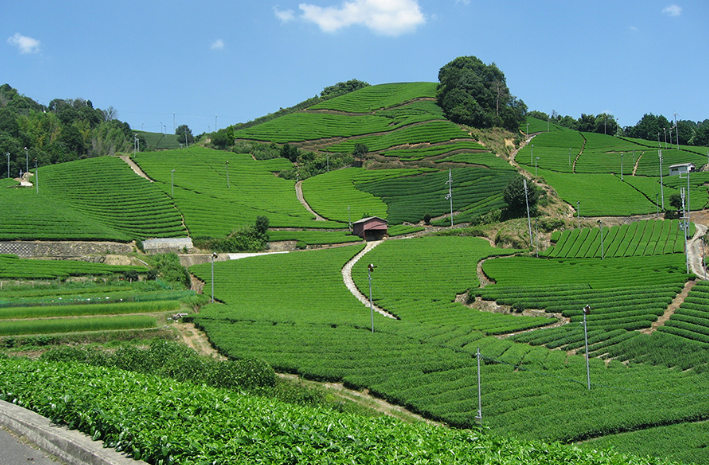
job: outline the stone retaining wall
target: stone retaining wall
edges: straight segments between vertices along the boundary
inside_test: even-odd
[[[35,242],[17,241],[0,241],[0,254],[15,254],[22,258],[39,257],[76,257],[95,254],[127,254],[133,252],[134,248],[133,244],[118,243],[110,242],[81,242],[39,241]]]

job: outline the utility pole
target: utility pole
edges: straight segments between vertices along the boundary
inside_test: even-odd
[[[24,148],[26,155],[26,169],[25,171],[26,173],[29,172],[28,163],[28,149],[29,148],[25,147]]]
[[[533,238],[531,226],[530,212],[529,207],[528,196],[528,192],[526,178],[523,180],[524,184],[525,196],[527,212],[528,220],[528,225],[530,240],[530,247],[534,246],[533,245]]]
[[[478,395],[478,410],[477,415],[475,419],[480,422],[482,421],[481,396],[481,374],[480,370],[481,364],[480,362],[481,358],[480,348],[478,346],[476,355],[477,363],[477,373]]]
[[[368,267],[369,292],[370,307],[371,321],[371,332],[374,333],[373,314],[373,310],[372,287],[372,279],[371,275],[375,267],[373,264],[369,264]]]
[[[35,180],[36,192],[38,195],[38,162],[36,158],[34,159],[35,165]]]
[[[9,180],[10,176],[10,153],[8,152],[6,152],[7,162],[7,177]],[[709,154],[708,157],[709,159]]]
[[[624,153],[621,152],[621,181],[623,181],[623,159]]]
[[[228,169],[228,165],[229,161],[228,160],[225,162],[226,176],[227,184],[227,188],[231,187],[230,186],[229,179]]]
[[[598,222],[600,231],[601,245],[602,257],[602,261],[604,258],[604,252],[603,235],[603,231],[602,222],[599,218]]]
[[[658,150],[660,169],[660,178],[661,196],[661,200],[662,204],[661,206],[663,211],[665,210],[664,203],[664,192],[662,178],[662,159],[663,161],[662,154],[662,149]]]
[[[577,201],[577,212],[578,226],[579,230],[581,228],[580,221],[580,201]]]
[[[171,196],[174,200],[174,175],[175,169],[172,169],[171,172]]]
[[[587,318],[586,320],[587,315],[590,315],[591,309],[590,305],[586,305],[583,309],[583,321],[585,340],[586,357],[587,379],[587,389],[589,390],[591,389],[590,376],[589,351],[588,346],[587,323]]]
[[[452,172],[450,168],[449,171],[449,178],[447,182],[445,183],[449,184],[449,192],[446,197],[450,202],[451,227],[452,229],[453,225],[453,211],[452,190]]]
[[[689,226],[688,219],[685,208],[685,195],[684,186],[681,189],[682,213],[682,217],[680,223],[680,227],[684,232],[685,251],[686,261],[686,272],[689,273],[688,241],[687,238]]]
[[[218,256],[217,254],[213,252],[212,254],[211,267],[211,303],[214,303],[214,259]]]
[[[675,119],[675,128],[677,144],[677,150],[679,150],[680,149],[679,144],[679,131],[677,117],[677,113],[674,113]]]

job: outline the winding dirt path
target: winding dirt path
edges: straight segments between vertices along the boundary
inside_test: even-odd
[[[309,212],[315,216],[315,221],[328,221],[316,213],[309,205],[305,200],[303,195],[302,188],[302,181],[298,181],[295,185],[296,195],[299,201]]]
[[[352,268],[364,255],[383,242],[384,241],[369,241],[364,249],[343,266],[342,270],[342,274],[345,285],[356,298],[366,306],[370,306],[369,298],[360,292],[354,282],[352,275]],[[398,319],[396,316],[374,305],[372,309],[382,315],[394,319]]]

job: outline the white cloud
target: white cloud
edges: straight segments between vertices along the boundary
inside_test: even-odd
[[[456,0],[456,4],[461,3],[467,6],[468,5],[471,3],[471,0]]]
[[[638,27],[633,25],[631,25],[630,27],[629,25],[629,30],[633,32],[635,32],[639,31]]]
[[[662,10],[662,13],[666,14],[669,16],[675,17],[676,16],[680,16],[682,12],[682,7],[679,6],[675,4],[672,4]]]
[[[296,18],[293,10],[279,10],[277,6],[275,7],[274,8],[274,13],[278,19],[279,19],[284,23],[291,21]]]
[[[222,39],[218,39],[213,42],[212,43],[210,47],[213,50],[219,50],[223,49],[225,45]]]
[[[21,54],[26,54],[39,53],[40,41],[30,37],[24,36],[17,32],[16,34],[8,38],[7,41],[10,44],[17,47]]]
[[[425,18],[421,11],[417,0],[349,0],[342,3],[340,7],[323,7],[303,3],[298,6],[303,12],[302,17],[305,21],[316,23],[324,32],[335,32],[340,29],[353,25],[362,25],[382,35],[397,36],[409,32],[413,32],[417,26],[425,23]]]

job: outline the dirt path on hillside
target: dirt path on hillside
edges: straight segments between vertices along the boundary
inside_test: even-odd
[[[149,178],[135,162],[127,155],[120,155],[120,158],[131,167],[132,170],[138,175],[150,181],[151,182],[155,182],[150,178]]]
[[[364,249],[343,266],[342,270],[342,274],[345,285],[356,298],[366,306],[370,306],[369,298],[360,292],[354,282],[352,275],[352,268],[363,256],[375,247],[382,243],[384,241],[369,241]],[[397,319],[395,316],[384,310],[376,306],[372,306],[374,310],[382,315],[393,319]]]
[[[706,225],[699,223],[696,219],[692,219],[690,214],[690,220],[694,221],[696,229],[694,236],[688,241],[688,256],[690,271],[694,273],[699,279],[707,279],[707,273],[706,269],[703,265],[704,254],[704,250],[702,238],[706,233],[708,229]]]
[[[328,221],[316,213],[309,205],[305,200],[303,195],[302,188],[302,181],[298,181],[295,185],[296,195],[299,201],[309,212],[315,216],[315,221]]]
[[[688,281],[681,292],[676,296],[667,308],[662,316],[659,317],[658,320],[653,323],[650,328],[642,329],[638,331],[645,334],[651,334],[666,323],[684,301],[693,287],[696,285],[697,281]]]

